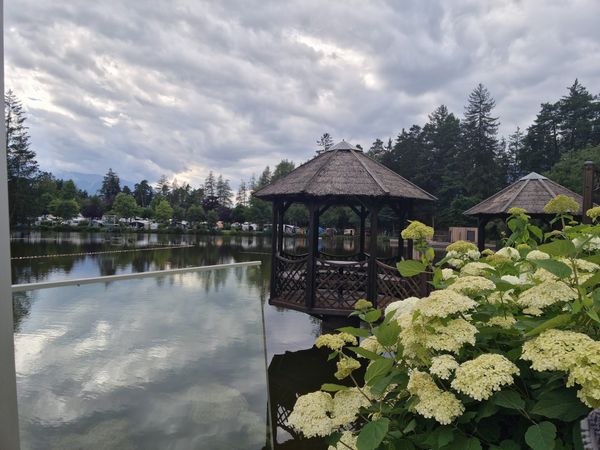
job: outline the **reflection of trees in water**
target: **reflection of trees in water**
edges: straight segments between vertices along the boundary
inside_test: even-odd
[[[287,425],[287,419],[292,410],[298,396],[319,390],[323,383],[347,384],[338,380],[334,376],[336,369],[336,361],[327,361],[328,350],[314,348],[275,355],[268,367],[268,378],[270,405],[271,433],[274,438],[273,449],[278,450],[291,450],[298,449],[309,450],[326,449],[327,446],[322,439],[308,439],[304,438]],[[268,436],[265,449],[271,449]],[[362,376],[359,371],[356,375],[360,380]]]
[[[77,256],[75,257],[62,257],[44,258],[28,260],[12,260],[12,282],[15,284],[32,283],[45,280],[51,272],[62,272],[69,274],[77,263],[84,260],[86,256]]]
[[[29,316],[31,308],[32,302],[32,292],[17,292],[12,294],[13,306],[13,332],[19,332],[22,323],[25,318]]]

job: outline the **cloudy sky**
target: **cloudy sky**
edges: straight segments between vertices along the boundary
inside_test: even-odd
[[[210,170],[224,174],[234,185],[286,157],[300,163],[314,154],[316,139],[327,130],[337,140],[343,138],[367,147],[377,137],[393,137],[404,127],[425,121],[429,112],[442,103],[461,116],[466,97],[476,84],[482,81],[495,97],[503,135],[530,124],[542,102],[557,100],[576,77],[594,93],[600,92],[600,3],[596,0],[456,1],[275,1],[251,0],[202,2],[197,0],[142,1],[73,1],[5,0],[5,71],[7,88],[12,88],[27,108],[33,144],[43,170],[102,174],[111,166],[126,180],[157,179],[162,174],[198,185]]]

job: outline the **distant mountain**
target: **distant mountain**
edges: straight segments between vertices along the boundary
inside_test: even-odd
[[[69,179],[73,180],[76,185],[79,189],[87,191],[89,195],[94,195],[101,188],[104,175],[94,174],[88,174],[76,172],[64,171],[54,171],[53,174],[56,178],[67,180]],[[126,185],[130,187],[132,191],[136,183],[120,178],[121,189]]]

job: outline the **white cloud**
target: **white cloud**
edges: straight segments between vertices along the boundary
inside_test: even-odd
[[[6,3],[6,85],[16,91],[28,110],[33,144],[43,167],[99,174],[115,166],[123,179],[156,179],[163,173],[198,185],[210,170],[223,173],[235,183],[284,158],[302,162],[314,154],[316,139],[324,132],[368,146],[376,138],[394,137],[402,128],[421,122],[442,102],[460,116],[468,93],[481,81],[495,96],[503,134],[531,123],[542,101],[556,101],[577,76],[594,93],[600,70],[600,30],[595,20],[600,14],[600,3],[593,0],[480,2],[472,0],[449,2],[319,2],[315,0],[267,3],[256,1],[193,2],[188,0],[148,2],[43,2],[25,0]]]

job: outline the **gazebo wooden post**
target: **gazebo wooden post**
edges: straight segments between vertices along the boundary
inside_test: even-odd
[[[582,223],[591,224],[591,218],[586,215],[587,210],[591,209],[593,205],[594,171],[595,165],[593,161],[586,161],[584,164],[583,183],[584,181],[583,188],[582,215]]]
[[[366,213],[364,206],[360,206],[360,216],[359,245],[359,260],[364,260],[365,256],[365,239],[366,229],[365,225]]]
[[[284,228],[283,230],[284,220],[284,215],[287,210],[291,204],[291,202],[286,203],[282,201],[278,208],[278,212],[277,225],[279,229],[279,232],[277,236],[277,245],[279,254],[282,254],[284,250],[283,248]]]
[[[308,309],[312,308],[314,304],[316,284],[316,261],[318,253],[318,246],[319,206],[316,202],[312,201],[308,203],[309,221],[307,240],[308,240],[308,253],[307,258],[306,281],[305,305]]]
[[[406,210],[405,221],[405,226],[408,219],[412,214],[413,210],[413,204],[412,199],[407,199],[406,202],[406,207],[405,212]],[[407,240],[406,253],[406,259],[412,259],[413,257],[413,242],[412,238]]]
[[[369,249],[368,272],[368,279],[367,294],[368,300],[372,302],[375,307],[377,306],[377,245],[378,223],[379,206],[373,205],[370,209],[370,234]]]
[[[478,215],[478,224],[477,229],[478,227],[477,240],[477,245],[480,252],[482,252],[485,248],[485,228],[489,220],[490,219],[482,215]]]
[[[277,257],[282,250],[278,249],[279,235],[282,234],[283,229],[278,229],[279,216],[280,202],[274,200],[272,210],[272,227],[271,252],[272,258],[271,267],[270,290],[271,293],[275,293],[277,274]]]
[[[393,208],[398,217],[399,230],[398,231],[398,251],[397,260],[399,261],[403,259],[404,255],[404,240],[402,236],[402,232],[405,227],[406,229],[406,211],[404,207],[404,201],[400,200]]]

